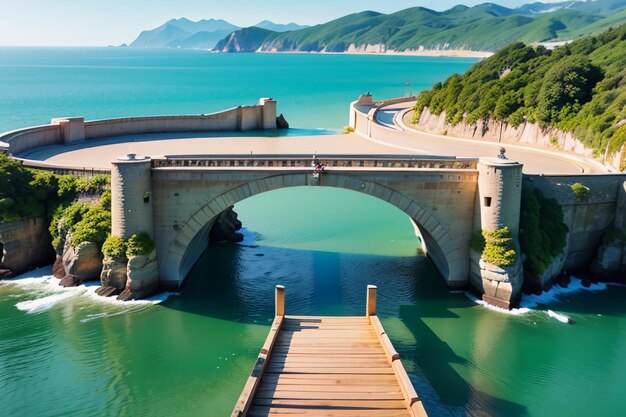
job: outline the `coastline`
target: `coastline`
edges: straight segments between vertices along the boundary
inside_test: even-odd
[[[278,51],[274,50],[266,51],[258,50],[252,53],[267,54],[312,54],[335,55],[377,55],[400,56],[440,57],[469,58],[483,59],[492,56],[494,52],[453,49],[439,50],[431,50],[427,49],[398,51],[394,50],[380,51],[375,51],[364,49],[349,49],[343,52],[311,51]],[[225,53],[217,51],[209,51],[212,53]]]

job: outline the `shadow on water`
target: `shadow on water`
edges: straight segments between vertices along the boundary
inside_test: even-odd
[[[397,316],[399,303],[412,303],[416,270],[427,264],[433,279],[440,279],[426,258],[365,255],[260,246],[224,243],[210,245],[191,271],[179,296],[168,299],[161,306],[191,313],[236,322],[265,324],[270,322],[274,314],[274,287],[279,284],[286,286],[286,311],[290,314],[315,315],[364,315],[366,286],[372,284],[379,286],[379,314]]]

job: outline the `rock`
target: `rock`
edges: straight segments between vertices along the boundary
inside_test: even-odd
[[[10,278],[14,276],[14,272],[9,269],[0,269],[0,280]]]
[[[82,242],[74,248],[68,243],[66,243],[63,255],[63,263],[66,274],[72,276],[77,283],[98,279],[102,269],[102,259],[100,251],[97,245],[92,242]]]
[[[65,275],[67,276],[63,277],[59,283],[59,286],[66,287],[75,287],[81,284],[80,283],[80,282],[70,275]]]
[[[242,223],[237,218],[237,214],[233,209],[233,205],[219,215],[215,221],[209,234],[209,242],[241,242],[244,238],[241,233],[236,232],[242,228]]]
[[[159,281],[158,266],[155,249],[148,255],[140,255],[129,258],[127,269],[127,277],[126,287],[122,293],[118,296],[118,300],[125,300],[144,298],[157,292],[159,287]]]
[[[127,273],[128,261],[125,259],[117,259],[105,257],[103,261],[102,271],[100,275],[100,279],[102,287],[112,287],[117,288],[121,292],[126,288],[127,280]]]
[[[121,292],[118,288],[109,286],[102,286],[97,289],[95,293],[100,296],[107,297],[109,297],[113,295],[118,294]]]
[[[290,127],[283,114],[282,113],[276,118],[277,128],[280,129],[287,129]]]
[[[62,279],[67,275],[65,271],[63,260],[62,256],[57,255],[54,263],[52,269],[53,276],[58,279]]]
[[[581,282],[582,286],[586,288],[588,288],[590,287],[592,283],[591,281],[587,279],[583,279]]]
[[[54,255],[50,243],[51,239],[47,229],[47,220],[43,217],[28,219],[15,222],[0,222],[0,269],[13,271],[15,276],[39,266],[48,265],[54,260]]]

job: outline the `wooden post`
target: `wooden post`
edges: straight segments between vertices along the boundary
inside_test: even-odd
[[[285,298],[284,293],[285,287],[281,285],[277,285],[275,289],[275,315],[278,316],[284,316],[285,312],[284,307],[284,302]]]
[[[366,316],[368,317],[374,315],[376,315],[376,295],[377,287],[374,285],[369,285],[367,286],[366,309]]]

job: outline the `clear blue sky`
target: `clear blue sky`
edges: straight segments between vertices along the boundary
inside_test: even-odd
[[[486,1],[461,0],[303,0],[92,0],[0,0],[0,45],[104,45],[131,42],[142,30],[156,27],[172,18],[186,17],[195,20],[206,18],[224,19],[239,26],[249,26],[266,19],[279,23],[293,22],[310,25],[325,22],[353,12],[371,10],[387,13],[414,6],[421,6],[439,10],[447,9],[459,3],[471,6]],[[515,7],[536,0],[494,0],[493,2],[509,7]],[[555,0],[542,0],[547,3]]]

